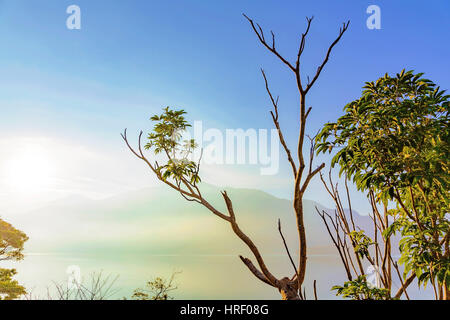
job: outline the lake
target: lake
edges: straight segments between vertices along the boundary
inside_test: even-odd
[[[147,281],[157,276],[168,278],[175,271],[182,271],[175,280],[179,288],[172,295],[177,299],[280,299],[277,291],[253,277],[236,255],[152,255],[141,253],[128,253],[108,254],[99,252],[95,253],[72,254],[64,253],[28,253],[23,261],[18,263],[4,262],[3,266],[14,266],[18,272],[17,279],[31,291],[34,298],[47,299],[47,289],[54,290],[53,282],[66,284],[69,276],[66,272],[71,265],[80,267],[82,281],[86,283],[92,273],[102,271],[104,276],[114,277],[119,276],[114,285],[115,293],[109,298],[114,299],[130,298],[135,288],[143,287]],[[338,257],[330,255],[311,255],[308,260],[307,279],[305,283],[307,296],[313,298],[312,283],[316,279],[319,299],[336,299],[335,294],[329,290],[334,285],[343,283],[345,276]],[[291,275],[293,269],[286,256],[278,256],[270,255],[265,258],[268,266],[276,276],[285,275]],[[413,284],[409,293],[413,297],[431,298],[431,292],[418,292],[417,286]]]

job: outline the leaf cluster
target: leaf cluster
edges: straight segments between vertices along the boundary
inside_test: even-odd
[[[344,109],[345,114],[334,123],[327,123],[316,139],[316,152],[335,152],[331,166],[340,165],[340,171],[352,180],[360,190],[373,193],[376,197],[376,201],[387,206],[391,201],[396,205],[395,209],[389,210],[389,214],[394,222],[385,232],[386,239],[397,232],[401,234],[400,248],[401,254],[400,262],[405,266],[404,277],[409,273],[417,275],[420,284],[431,282],[434,286],[436,281],[450,287],[449,248],[449,233],[450,229],[449,216],[449,183],[450,179],[448,163],[450,156],[450,146],[449,113],[450,97],[429,79],[424,78],[422,73],[415,74],[411,71],[403,71],[392,77],[387,74],[376,81],[366,83],[362,97],[346,105]],[[360,254],[364,254],[365,246],[362,245]]]
[[[336,295],[345,298],[355,300],[392,300],[388,289],[369,286],[366,280],[366,276],[359,276],[357,279],[350,281],[345,282],[343,286],[333,286],[332,289],[336,291]]]
[[[194,162],[190,158],[197,146],[195,139],[183,140],[183,133],[191,126],[183,116],[187,113],[183,110],[171,110],[170,107],[166,107],[161,115],[155,115],[149,119],[155,123],[152,132],[147,136],[148,141],[144,148],[148,150],[152,149],[155,154],[164,154],[168,159],[165,164],[156,166],[157,173],[165,180],[172,178],[178,183],[183,179],[187,179],[191,184],[195,184],[201,181],[198,172],[198,163]]]

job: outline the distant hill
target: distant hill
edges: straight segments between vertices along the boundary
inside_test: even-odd
[[[115,299],[130,295],[133,290],[155,275],[166,275],[174,269],[182,270],[179,280],[181,288],[177,294],[177,298],[194,299],[223,299],[232,297],[236,299],[279,299],[279,294],[250,275],[237,256],[242,255],[253,258],[249,250],[233,233],[228,223],[218,218],[197,203],[188,202],[173,190],[164,186],[138,190],[101,200],[92,200],[77,195],[54,202],[23,215],[16,215],[11,222],[30,236],[25,248],[26,258],[15,266],[18,271],[18,280],[29,288],[35,288],[45,296],[45,288],[54,280],[66,281],[66,270],[69,265],[81,266],[84,275],[103,269],[107,274],[121,275],[117,285],[122,291]],[[278,276],[292,274],[292,267],[287,256],[277,229],[277,219],[281,218],[284,235],[287,239],[292,254],[296,256],[298,243],[294,213],[291,201],[277,198],[259,190],[225,188],[233,202],[236,215],[241,227],[259,247],[271,271]],[[308,265],[305,286],[308,293],[312,293],[313,280],[318,280],[318,293],[321,298],[336,298],[329,288],[346,280],[345,273],[336,251],[322,222],[315,209],[331,211],[312,201],[304,200],[305,217],[308,245]],[[209,185],[202,185],[202,194],[219,209],[226,212],[219,188]],[[371,233],[370,217],[354,215],[361,227]]]
[[[123,252],[137,252],[142,251],[153,254],[246,254],[247,250],[233,234],[228,223],[217,218],[199,204],[188,202],[173,190],[164,186],[139,190],[100,200],[92,200],[76,196],[57,201],[28,213],[25,218],[18,222],[18,226],[31,237],[25,249],[30,252],[94,252],[99,250]],[[242,229],[247,232],[266,254],[285,254],[277,228],[277,219],[281,219],[284,233],[294,253],[297,246],[297,237],[294,214],[291,201],[277,198],[259,190],[226,188],[235,208],[236,215]],[[330,210],[311,200],[304,200],[305,222],[310,253],[335,253],[327,232],[315,208]],[[202,185],[202,194],[222,211],[226,212],[219,188],[209,185]],[[370,222],[370,217],[359,215],[358,220],[363,227]]]

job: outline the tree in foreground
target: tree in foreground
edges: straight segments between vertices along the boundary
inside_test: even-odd
[[[399,245],[401,256],[398,262],[404,266],[403,275],[405,285],[416,279],[420,285],[431,284],[436,299],[450,299],[450,262],[449,170],[448,163],[450,147],[449,112],[450,96],[429,80],[424,78],[422,73],[416,74],[403,71],[395,76],[386,75],[374,82],[366,83],[362,97],[346,105],[344,115],[335,123],[328,123],[317,137],[317,151],[322,152],[337,150],[331,165],[339,164],[341,172],[352,180],[360,190],[367,192],[372,202],[384,208],[384,227],[380,229],[385,240],[397,233],[401,238]]]
[[[240,256],[241,260],[256,278],[279,291],[283,300],[304,299],[305,295],[302,288],[305,278],[307,262],[307,242],[304,222],[303,197],[311,180],[324,167],[324,163],[313,169],[314,154],[308,147],[309,163],[305,160],[304,153],[306,122],[312,107],[307,108],[306,98],[308,93],[316,82],[328,60],[333,49],[340,40],[348,28],[349,23],[344,23],[337,37],[328,48],[325,57],[312,78],[303,79],[301,74],[302,64],[301,58],[313,18],[308,18],[306,31],[301,36],[295,62],[293,64],[279,53],[276,47],[275,35],[272,31],[269,41],[260,26],[244,15],[247,19],[261,44],[273,54],[293,73],[300,98],[298,107],[300,112],[298,142],[294,154],[290,151],[281,129],[278,110],[278,98],[274,97],[269,87],[266,74],[262,71],[266,89],[273,107],[271,114],[274,124],[278,131],[280,141],[286,153],[289,164],[292,169],[294,194],[293,209],[296,219],[296,227],[298,234],[298,260],[296,264],[285,242],[285,247],[295,274],[283,277],[276,277],[269,269],[259,249],[252,239],[242,230],[236,217],[232,202],[226,191],[221,192],[227,209],[227,213],[222,212],[210,204],[203,196],[200,189],[200,161],[190,161],[187,157],[196,146],[194,141],[183,141],[177,133],[184,130],[190,126],[185,119],[183,110],[176,111],[167,108],[162,115],[151,117],[152,121],[156,122],[153,132],[149,134],[145,149],[150,150],[155,154],[163,154],[166,158],[165,163],[154,162],[148,159],[144,153],[141,142],[143,132],[140,133],[138,148],[133,148],[128,141],[126,129],[122,136],[128,147],[135,156],[144,162],[160,181],[177,191],[188,201],[196,202],[207,208],[212,214],[229,223],[234,233],[250,250],[257,264],[248,258]],[[183,160],[177,159],[173,156],[180,149],[184,150]],[[281,232],[281,226],[279,226],[280,235],[284,238]]]
[[[23,259],[23,254],[24,244],[28,239],[25,233],[15,228],[4,220],[0,219],[0,261],[4,261],[9,260],[18,261]],[[0,268],[0,300],[11,300],[16,299],[25,294],[26,292],[25,288],[18,283],[14,278],[17,273],[15,269],[6,269]]]

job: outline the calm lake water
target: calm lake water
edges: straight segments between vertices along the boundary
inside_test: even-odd
[[[173,294],[176,299],[279,299],[278,292],[253,277],[242,263],[237,256],[225,255],[209,255],[185,256],[181,255],[163,256],[140,254],[113,254],[91,253],[87,254],[29,253],[24,260],[18,263],[2,264],[6,266],[14,266],[18,272],[17,279],[30,290],[35,298],[47,298],[47,288],[52,289],[53,282],[62,283],[67,283],[68,279],[67,269],[74,265],[80,267],[82,279],[86,282],[92,273],[102,271],[105,276],[119,276],[114,285],[116,292],[109,298],[114,299],[129,298],[135,288],[143,287],[147,281],[157,276],[170,277],[173,271],[182,271],[175,280],[179,287]],[[320,299],[336,299],[335,294],[329,290],[333,285],[341,283],[345,280],[344,274],[338,257],[327,255],[311,255],[309,259],[306,287],[307,296],[313,297],[312,285],[313,279],[317,280],[318,295]],[[293,269],[286,256],[266,256],[266,262],[276,276],[290,274]],[[410,293],[412,297],[420,295],[415,284]],[[428,293],[424,296],[422,291],[420,297],[431,297]]]

